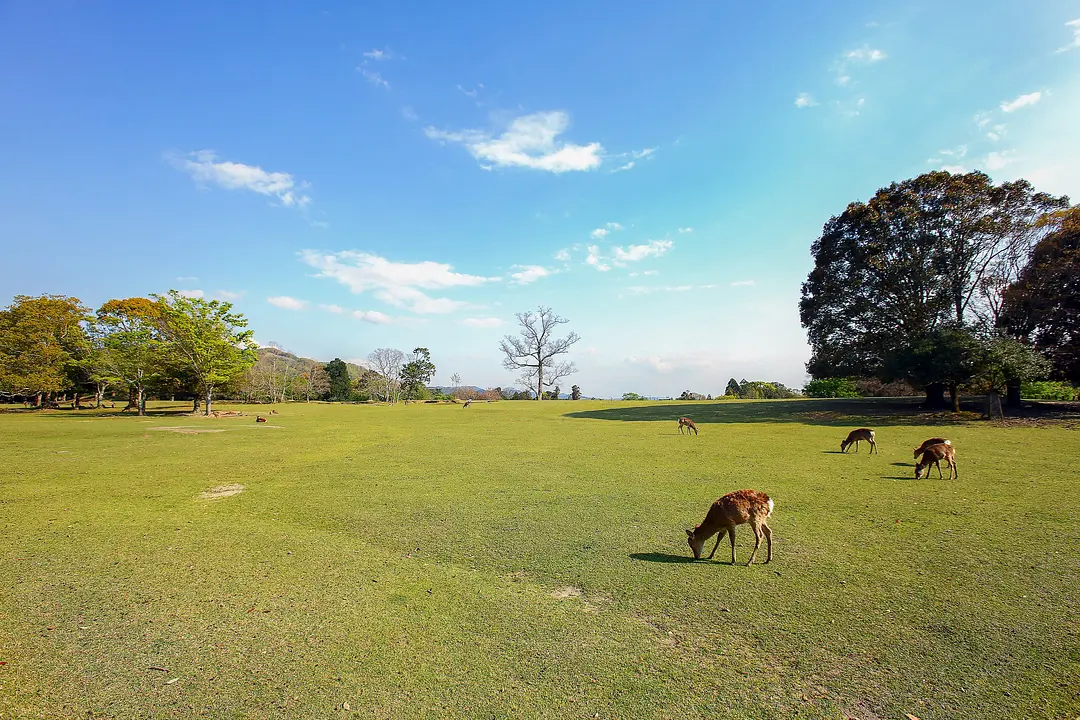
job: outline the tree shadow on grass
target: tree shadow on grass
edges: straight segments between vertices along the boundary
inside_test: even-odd
[[[954,424],[978,419],[980,406],[976,400],[964,404],[960,413],[926,410],[921,407],[922,397],[902,398],[814,399],[768,401],[733,401],[678,403],[661,403],[646,405],[630,405],[567,413],[566,418],[635,422],[674,422],[681,416],[691,417],[696,423],[737,423],[786,422],[843,427],[867,425],[888,426]]]
[[[663,563],[689,563],[698,562],[692,556],[678,555],[674,555],[663,553],[632,553],[628,556],[634,560]]]

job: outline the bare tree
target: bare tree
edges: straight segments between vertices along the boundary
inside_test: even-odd
[[[307,361],[301,377],[301,386],[305,394],[306,401],[310,402],[312,396],[322,396],[330,391],[329,377],[321,363],[314,361]]]
[[[400,373],[406,358],[402,351],[391,348],[378,348],[368,355],[369,367],[381,376],[381,381],[379,391],[387,402],[393,403],[396,399],[400,384]]]
[[[520,327],[520,337],[506,336],[500,343],[500,349],[504,354],[503,367],[508,370],[521,370],[521,383],[537,388],[537,400],[542,399],[544,386],[551,387],[560,379],[578,370],[573,363],[557,359],[569,351],[570,347],[581,338],[573,331],[564,338],[553,338],[553,333],[558,326],[569,322],[554,313],[549,307],[539,306],[536,312],[528,311],[516,314]]]

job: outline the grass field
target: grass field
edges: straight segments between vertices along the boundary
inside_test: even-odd
[[[252,419],[202,419],[164,412],[145,418],[66,411],[0,413],[0,718],[328,717],[775,718],[1076,718],[1080,709],[1080,432],[1063,425],[1010,427],[923,417],[903,407],[821,401],[639,404],[559,401],[408,407],[285,405],[263,426]],[[713,561],[692,562],[683,529],[700,521],[716,496],[747,486],[773,497],[774,561],[768,565],[730,566],[725,545]],[[913,479],[912,446],[940,432],[957,447],[959,480]],[[838,453],[845,431],[867,422],[877,429],[880,455]],[[235,482],[246,487],[239,495],[203,500],[200,492]],[[674,419],[684,413],[698,421],[700,437],[679,436]],[[753,536],[745,525],[738,532],[740,560],[748,558]]]

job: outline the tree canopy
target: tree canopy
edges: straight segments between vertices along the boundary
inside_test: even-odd
[[[87,348],[88,340],[82,324],[88,317],[89,310],[77,298],[60,295],[45,295],[38,297],[18,295],[10,306],[0,312],[0,391],[7,394],[36,395],[41,399],[41,394],[60,390],[65,386],[68,374],[78,360],[80,352]]]

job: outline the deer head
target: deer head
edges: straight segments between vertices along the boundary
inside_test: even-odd
[[[698,528],[693,529],[685,529],[688,536],[688,543],[693,553],[695,559],[700,559],[704,543],[706,538],[698,538],[695,536],[695,532]]]

